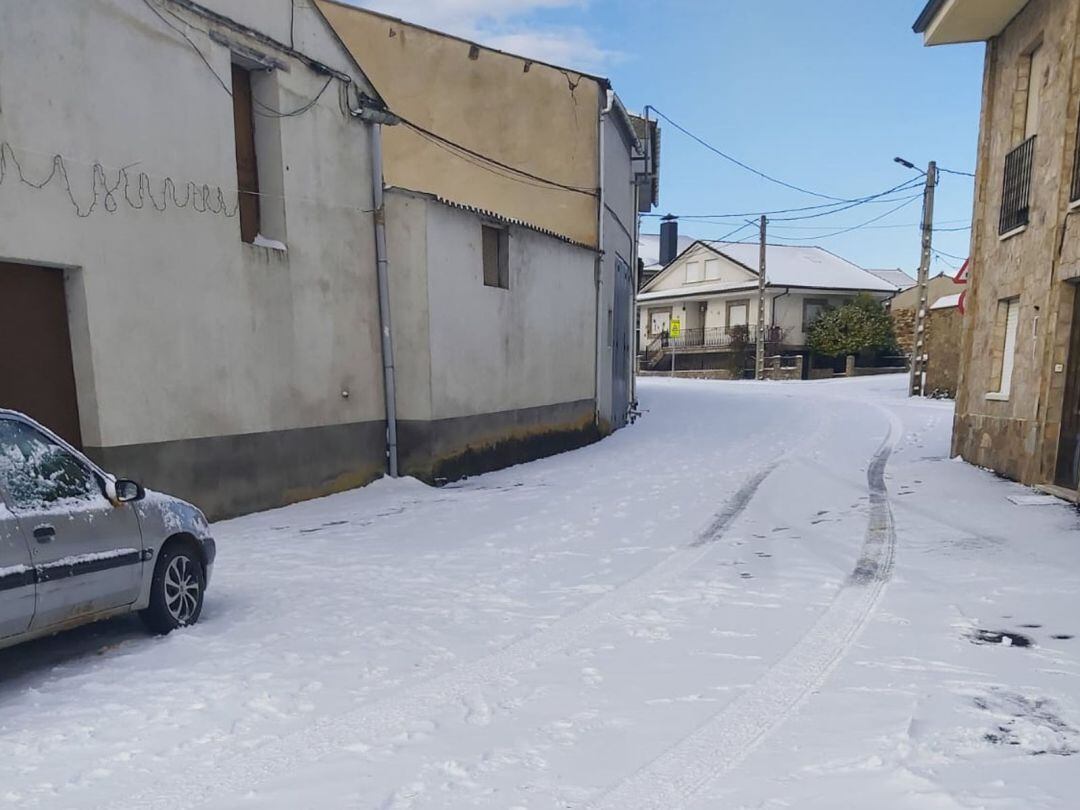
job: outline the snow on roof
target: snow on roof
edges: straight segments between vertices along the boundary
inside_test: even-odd
[[[699,296],[703,293],[719,293],[743,290],[756,290],[758,286],[756,279],[743,282],[724,282],[718,281],[692,284],[682,288],[668,289],[639,293],[637,297],[637,301],[646,301],[694,296]]]
[[[770,244],[766,247],[767,279],[770,286],[857,290],[895,293],[900,288],[895,284],[820,247]],[[678,240],[678,256],[699,241],[756,273],[759,262],[759,247],[758,243],[722,242],[715,240],[700,240],[690,236],[679,235]],[[639,238],[639,255],[648,270],[659,265],[659,235],[642,234]],[[714,282],[694,285],[692,292],[717,292],[745,287],[729,283]],[[665,295],[654,295],[651,291],[642,295],[655,298],[681,295],[683,291],[667,290]],[[640,295],[641,300],[651,300]]]
[[[662,267],[660,263],[660,238],[658,234],[639,234],[639,258],[643,261],[645,269],[658,269]],[[679,236],[677,240],[677,254],[680,254],[697,241],[695,237],[687,236]]]
[[[770,286],[786,286],[895,292],[897,287],[850,262],[822,248],[814,246],[766,245],[766,277]],[[752,243],[732,243],[711,241],[707,242],[712,248],[756,272],[759,261],[759,245]]]
[[[896,269],[867,269],[868,272],[896,286],[898,290],[903,290],[908,289],[916,285],[917,281],[904,271],[898,268]]]
[[[931,305],[930,310],[936,310],[957,307],[960,301],[961,293],[957,293],[939,298]]]

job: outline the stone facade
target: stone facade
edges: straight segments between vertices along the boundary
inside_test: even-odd
[[[898,345],[904,354],[910,356],[914,343],[915,314],[919,301],[919,290],[917,286],[900,292],[889,301],[889,309]],[[940,298],[961,292],[965,287],[956,284],[950,276],[940,273],[928,279],[928,301],[931,306]]]
[[[1073,282],[1080,277],[1080,235],[1070,202],[1080,108],[1080,63],[1076,46],[1080,4],[1072,0],[1031,0],[998,36],[987,42],[972,239],[971,281],[966,301],[953,449],[967,460],[1025,483],[1047,483],[1053,480],[1062,409],[1072,317]],[[999,226],[1006,156],[1025,140],[1031,53],[1039,48],[1038,68],[1030,80],[1039,88],[1029,224],[1000,237]],[[1004,333],[1001,302],[1017,298],[1019,305],[1011,387],[1007,393],[999,393]]]
[[[926,372],[926,392],[933,396],[955,397],[958,383],[963,319],[957,307],[931,310],[928,317],[927,328],[926,352],[928,357]]]

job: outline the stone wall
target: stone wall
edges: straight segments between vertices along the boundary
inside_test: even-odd
[[[1080,236],[1068,211],[1080,106],[1080,62],[1076,62],[1078,3],[1061,0],[1031,0],[998,37],[988,43],[984,76],[970,281],[964,319],[953,450],[971,462],[989,467],[1025,483],[1046,483],[1053,478],[1065,374],[1053,372],[1055,364],[1067,364],[1068,335],[1072,327],[1072,290],[1066,280],[1080,271]],[[1041,47],[1045,69],[1033,78],[1041,87],[1028,227],[1000,238],[998,228],[1006,156],[1025,139],[1021,123],[1026,109],[1026,72],[1032,48]],[[1004,334],[1000,322],[1001,301],[1018,298],[1019,315],[1012,381],[1008,393],[997,394]]]
[[[890,313],[898,346],[903,354],[910,356],[914,346],[915,309],[894,309]]]
[[[959,373],[962,329],[962,317],[956,307],[944,309],[932,310],[929,314],[927,326],[927,350],[926,393],[940,396],[955,397]]]

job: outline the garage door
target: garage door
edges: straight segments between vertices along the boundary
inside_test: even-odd
[[[78,447],[81,441],[63,271],[29,265],[0,262],[0,406],[27,413]]]

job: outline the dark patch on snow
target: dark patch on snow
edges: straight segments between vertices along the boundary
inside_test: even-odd
[[[829,514],[829,510],[821,510],[816,513],[818,517],[819,516]]]
[[[1034,646],[1034,641],[1028,636],[1022,634],[1005,631],[993,631],[981,629],[976,629],[971,636],[972,642],[978,644],[992,644],[1025,648]]]
[[[773,531],[771,532],[776,533],[785,531],[789,531],[788,527],[778,527],[771,530]]]
[[[752,573],[746,572],[742,572],[740,575],[741,578],[746,579],[752,579],[753,577]]]
[[[1071,640],[1075,637],[1070,634],[1055,634],[1050,637],[1056,640]]]
[[[335,521],[330,521],[321,525],[327,527],[337,526],[349,524],[349,520],[337,520]]]
[[[756,552],[756,556],[760,558],[771,558],[772,556],[771,554],[758,551],[760,552]]]
[[[995,715],[996,727],[982,736],[985,741],[994,745],[1005,745],[1027,749],[1022,752],[1032,756],[1070,756],[1080,753],[1080,732],[1061,718],[1054,703],[1045,698],[1030,698],[1024,695],[995,689],[985,696],[973,698],[973,703],[978,709]]]
[[[1037,623],[1026,623],[1018,625],[1022,628],[1029,629],[1037,629],[1042,627],[1042,625]]]

